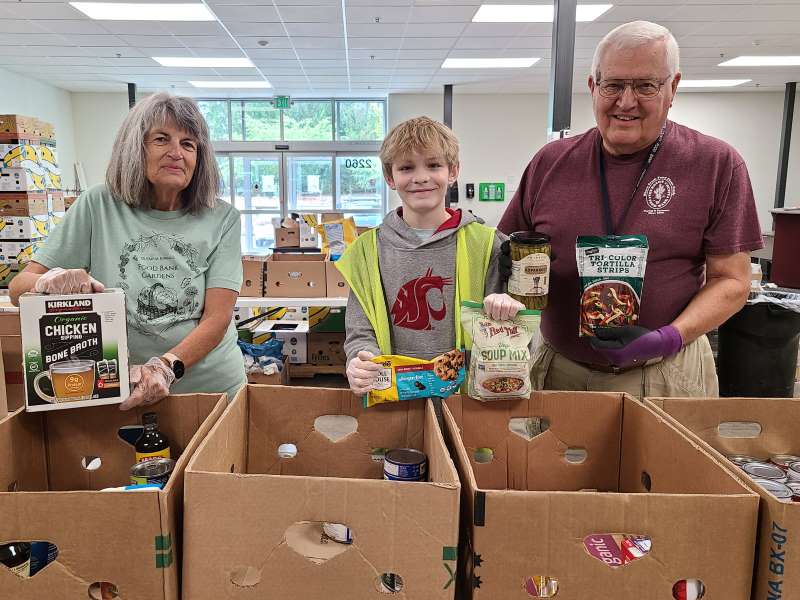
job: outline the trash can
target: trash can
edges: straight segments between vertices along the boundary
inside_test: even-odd
[[[747,304],[719,328],[719,343],[718,368],[720,395],[724,397],[792,397],[798,356],[798,343],[800,339],[800,313],[775,303],[757,302]]]

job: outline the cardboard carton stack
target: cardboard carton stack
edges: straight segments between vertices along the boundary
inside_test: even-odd
[[[60,169],[58,165],[54,132],[52,125],[32,117],[17,115],[0,115],[0,289],[7,289],[10,281],[31,259],[36,248],[47,237],[48,233],[62,218],[66,209],[63,196]]]

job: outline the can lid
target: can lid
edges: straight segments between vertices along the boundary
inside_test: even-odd
[[[422,452],[414,449],[404,448],[399,449],[392,449],[386,452],[385,457],[385,461],[397,464],[421,464],[427,461],[427,456]]]
[[[538,245],[550,242],[551,239],[549,235],[544,233],[533,231],[518,231],[510,234],[509,238],[511,242],[530,245]]]
[[[759,462],[763,462],[763,459],[758,458],[753,456],[740,454],[731,454],[726,456],[729,460],[735,464],[739,465],[743,465],[748,463]]]
[[[775,465],[770,463],[756,462],[745,464],[742,468],[747,474],[754,477],[770,479],[784,479],[786,476],[782,469]]]
[[[773,480],[761,478],[755,478],[753,481],[778,499],[787,499],[791,498],[793,494],[791,489],[787,485]]]

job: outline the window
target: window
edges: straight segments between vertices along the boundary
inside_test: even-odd
[[[332,183],[332,157],[324,157],[290,156],[287,161],[289,177],[288,184],[288,211],[293,212],[312,212],[329,211],[333,209]]]
[[[336,101],[337,111],[336,122],[337,140],[379,141],[383,139],[385,134],[384,111],[384,101]]]
[[[203,100],[197,103],[208,124],[210,136],[212,141],[229,139],[228,124],[228,101],[223,101]]]
[[[376,210],[382,208],[384,182],[382,177],[380,161],[377,156],[371,155],[337,157],[337,209],[346,210]]]
[[[283,111],[284,127],[284,140],[299,141],[308,141],[333,140],[333,128],[332,105],[331,101],[295,101],[291,108]]]
[[[271,101],[233,101],[231,113],[232,123],[232,141],[258,141],[281,140],[280,127],[281,111],[274,108]]]

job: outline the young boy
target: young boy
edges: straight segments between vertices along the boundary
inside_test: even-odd
[[[380,365],[369,360],[379,354],[395,354],[430,359],[461,345],[460,307],[463,300],[484,301],[486,313],[501,320],[512,317],[525,306],[502,293],[504,283],[497,267],[504,234],[482,224],[471,214],[445,207],[445,196],[449,186],[455,182],[459,171],[458,142],[451,129],[426,117],[418,117],[397,125],[385,139],[380,154],[385,180],[400,196],[402,207],[387,214],[381,226],[362,235],[336,263],[351,288],[346,315],[347,379],[354,394],[363,394],[371,390]]]

